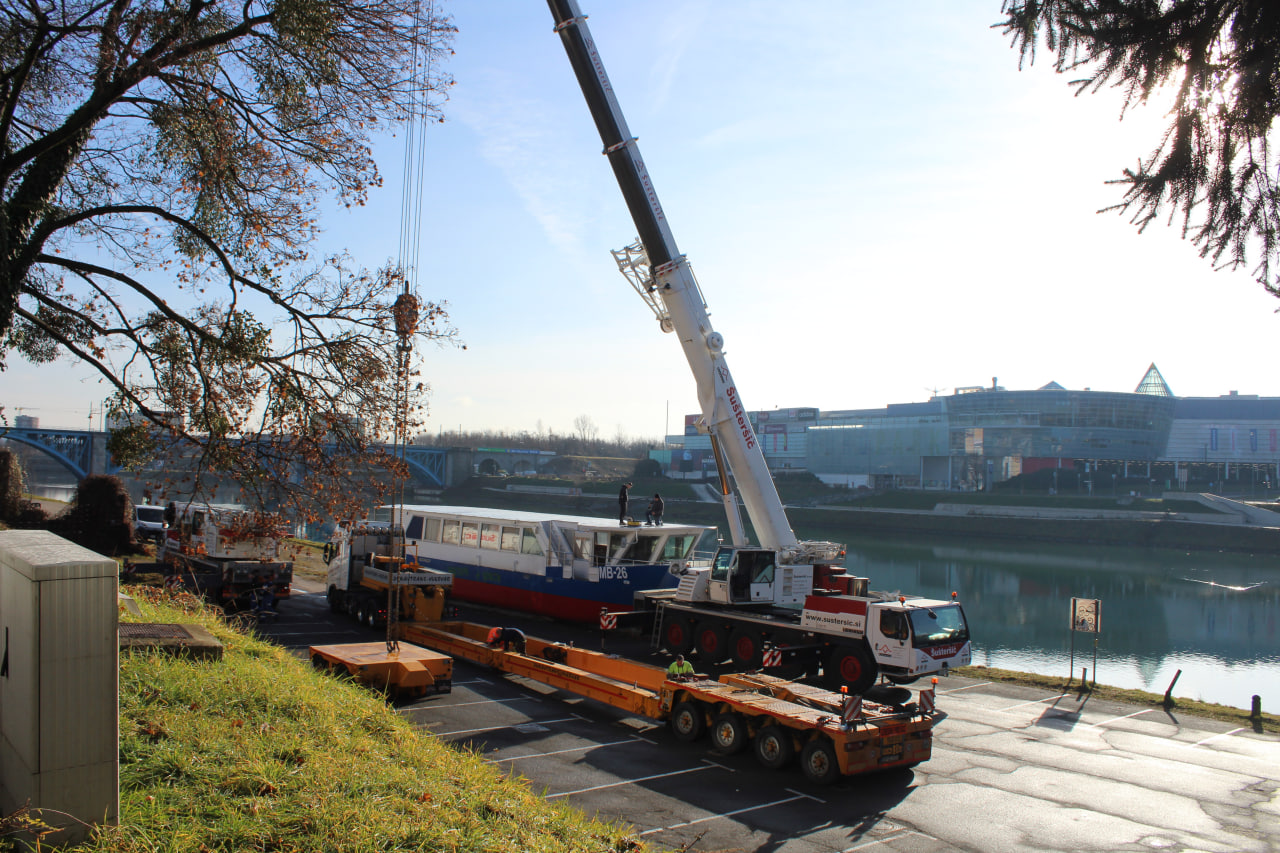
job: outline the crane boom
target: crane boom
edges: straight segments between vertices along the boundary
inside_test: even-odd
[[[664,331],[676,332],[695,379],[703,423],[711,436],[723,480],[725,462],[733,474],[760,545],[800,559],[798,542],[787,518],[749,418],[724,357],[724,339],[711,325],[706,305],[685,255],[680,253],[634,138],[630,133],[585,20],[575,0],[547,0],[559,34],[604,145],[605,151],[652,268],[647,287],[659,295],[666,317],[659,315]],[[735,545],[746,544],[729,488],[723,490]]]

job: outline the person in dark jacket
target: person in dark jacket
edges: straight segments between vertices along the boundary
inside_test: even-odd
[[[660,494],[656,493],[649,503],[646,515],[647,524],[655,526],[661,526],[664,507],[663,501]]]
[[[512,627],[504,627],[502,628],[494,628],[490,631],[488,639],[490,645],[502,645],[504,651],[511,651],[513,647],[517,653],[524,654],[526,647],[526,637],[520,629]]]
[[[621,526],[626,524],[629,503],[629,489],[634,485],[630,482],[626,482],[621,488],[619,495],[619,522]]]

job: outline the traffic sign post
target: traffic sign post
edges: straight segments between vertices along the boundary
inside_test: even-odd
[[[1071,641],[1071,654],[1069,684],[1074,678],[1075,633],[1079,632],[1090,633],[1094,634],[1093,667],[1094,676],[1092,684],[1096,685],[1098,636],[1100,632],[1100,600],[1079,598],[1073,597],[1071,603],[1070,625]],[[1082,688],[1087,680],[1087,672],[1082,678]]]

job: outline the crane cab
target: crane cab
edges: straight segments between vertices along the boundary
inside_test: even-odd
[[[813,586],[813,567],[809,565],[780,565],[775,550],[721,547],[717,552],[707,577],[707,600],[713,603],[729,605],[744,604],[801,605]]]

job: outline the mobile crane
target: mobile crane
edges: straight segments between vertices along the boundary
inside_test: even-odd
[[[743,664],[757,664],[767,642],[823,668],[829,686],[845,685],[858,694],[871,687],[881,673],[900,683],[969,663],[971,654],[967,624],[959,602],[868,594],[865,580],[846,575],[835,563],[844,557],[844,547],[834,542],[798,540],[789,523],[739,391],[726,363],[724,337],[713,329],[703,296],[685,255],[680,252],[576,0],[547,0],[555,25],[599,133],[606,154],[640,237],[636,244],[614,253],[620,268],[655,315],[663,332],[676,334],[695,378],[701,414],[698,426],[710,436],[732,541],[719,549],[711,568],[688,571],[675,593],[649,597],[656,611],[655,633],[674,653],[695,650],[705,658],[719,660],[731,655]],[[760,545],[749,547],[729,476],[731,472]]]

